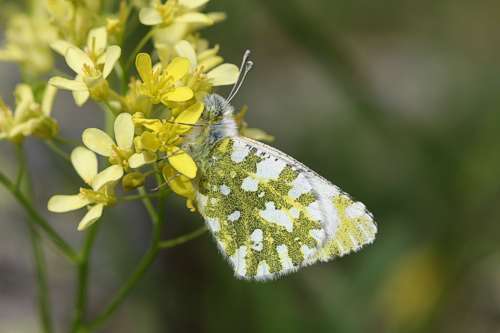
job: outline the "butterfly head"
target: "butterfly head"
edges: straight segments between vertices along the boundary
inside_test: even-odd
[[[202,115],[202,119],[209,124],[216,124],[221,122],[225,119],[230,118],[233,116],[234,109],[225,98],[217,94],[209,94],[205,99],[205,109]]]
[[[186,147],[194,158],[199,161],[204,159],[206,154],[211,151],[211,146],[223,138],[238,136],[238,126],[234,118],[234,109],[230,104],[231,100],[235,97],[242,85],[248,73],[253,66],[253,62],[248,59],[251,52],[247,50],[244,55],[238,78],[227,98],[225,98],[217,94],[211,94],[205,97],[204,103],[205,107],[200,120],[200,126],[193,129],[190,135],[186,140]]]

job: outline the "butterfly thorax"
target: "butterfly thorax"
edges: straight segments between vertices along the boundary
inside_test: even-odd
[[[237,124],[234,118],[234,109],[224,98],[216,94],[210,94],[205,99],[205,109],[200,119],[189,135],[186,140],[185,148],[191,155],[196,162],[198,166],[202,171],[206,168],[209,161],[209,156],[215,144],[224,138],[238,136]]]

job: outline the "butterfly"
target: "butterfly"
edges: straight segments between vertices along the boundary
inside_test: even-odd
[[[197,206],[223,255],[227,258],[237,278],[262,281],[274,279],[317,262],[325,262],[358,250],[364,245],[374,241],[377,229],[372,215],[362,203],[354,201],[351,197],[327,180],[301,163],[277,149],[260,142],[240,136],[234,116],[234,110],[230,102],[240,87],[252,65],[246,52],[242,67],[242,77],[226,99],[214,93],[205,98],[205,108],[200,122],[206,125],[194,128],[187,148],[198,164],[199,172],[196,196]]]

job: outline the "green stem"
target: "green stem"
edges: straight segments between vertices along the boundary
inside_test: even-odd
[[[141,279],[154,262],[159,252],[159,246],[162,228],[162,221],[156,211],[149,197],[145,197],[143,200],[144,205],[149,215],[153,225],[152,236],[152,240],[149,248],[142,258],[133,272],[125,282],[102,313],[87,327],[90,332],[100,327],[110,318]],[[145,195],[145,191],[142,187],[139,191],[143,195]]]
[[[66,161],[69,162],[71,161],[70,155],[57,146],[54,142],[49,140],[46,140],[44,141],[48,148],[57,155],[59,156]]]
[[[37,294],[37,301],[38,311],[42,328],[42,332],[49,333],[53,331],[51,316],[51,309],[47,278],[46,265],[45,259],[40,237],[35,227],[32,223],[27,223],[29,231],[29,235],[32,248],[36,274]],[[27,193],[31,193],[31,183],[29,175],[27,171],[26,155],[22,144],[18,144],[16,147],[16,153],[18,161],[18,167],[19,169],[16,181],[16,190],[22,193],[23,187],[22,188],[23,178],[25,181],[25,189]]]
[[[70,245],[60,237],[60,236],[50,225],[35,209],[30,202],[21,192],[4,174],[0,172],[0,182],[11,194],[24,209],[30,218],[29,221],[33,224],[39,226],[46,234],[51,241],[71,262],[76,263],[78,259],[76,254]]]
[[[32,245],[33,255],[35,264],[37,280],[38,304],[38,309],[43,331],[45,333],[53,332],[53,329],[51,317],[51,313],[50,298],[48,290],[47,273],[45,268],[46,266],[43,250],[40,243],[40,237],[32,224],[28,224],[30,238]]]
[[[57,136],[51,139],[53,142],[65,145],[72,146],[77,146],[81,144],[80,142],[75,140],[64,138]]]
[[[105,112],[105,129],[106,133],[112,137],[113,137],[114,129],[114,125],[115,115],[111,107],[105,104],[109,109],[109,110]]]
[[[142,200],[146,198],[154,198],[163,197],[165,193],[161,192],[157,192],[157,193],[150,194],[146,193],[147,194],[142,194],[126,196],[119,197],[117,198],[117,202],[134,201],[138,200]]]
[[[87,300],[89,280],[90,257],[92,248],[96,238],[99,224],[94,224],[87,233],[85,239],[84,244],[79,257],[78,269],[77,290],[76,294],[74,316],[71,332],[78,332],[84,322],[86,313],[88,300]]]
[[[26,158],[22,144],[17,144],[16,147],[16,153],[19,164],[18,174],[17,174],[15,186],[17,190],[20,190],[22,184],[23,178],[26,172]]]
[[[162,222],[161,221],[150,198],[147,195],[147,193],[143,187],[138,189],[139,194],[143,196],[144,197],[142,201],[149,215],[154,227],[160,224]]]
[[[136,47],[131,54],[126,64],[126,65],[125,69],[129,71],[135,60],[136,56],[144,47],[147,43],[153,36],[156,30],[156,29],[153,28],[149,30],[147,34],[143,36],[143,37],[137,45]]]
[[[203,226],[190,233],[184,235],[170,240],[163,241],[159,243],[159,247],[162,249],[166,249],[171,248],[178,246],[195,239],[205,234],[208,230],[207,226]]]

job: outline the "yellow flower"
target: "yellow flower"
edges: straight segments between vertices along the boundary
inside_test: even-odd
[[[139,53],[136,59],[136,67],[142,81],[139,90],[141,94],[150,98],[153,104],[157,104],[161,102],[167,105],[171,102],[185,102],[189,100],[193,97],[193,92],[189,87],[179,86],[179,81],[185,77],[189,70],[190,63],[187,59],[179,57],[175,58],[164,68],[159,64],[153,67],[151,57],[145,53]]]
[[[79,223],[78,228],[79,231],[86,229],[98,220],[102,215],[104,207],[108,206],[115,203],[116,199],[114,195],[114,187],[116,183],[123,175],[123,170],[120,166],[116,165],[111,166],[99,173],[98,172],[98,162],[96,154],[83,147],[76,147],[71,154],[71,161],[75,169],[79,175],[90,188],[81,188],[78,194],[72,195],[56,195],[50,198],[48,205],[48,210],[57,213],[62,213],[80,209],[87,206],[89,210]]]
[[[82,50],[67,42],[59,40],[52,44],[53,49],[64,55],[67,64],[77,75],[75,79],[71,80],[61,77],[55,77],[50,79],[49,83],[59,88],[73,91],[74,98],[77,105],[81,106],[87,101],[93,91],[97,92],[100,88],[107,87],[105,80],[109,75],[121,55],[121,47],[114,45],[108,47],[107,36],[107,32],[105,27],[100,27],[90,31],[86,48]]]
[[[152,26],[160,25],[165,26],[180,24],[192,23],[197,24],[210,25],[214,23],[213,19],[209,16],[198,11],[202,7],[210,0],[168,0],[163,5],[160,0],[153,0],[151,3],[151,7],[142,8],[139,13],[140,22],[145,25]]]
[[[185,176],[178,173],[179,172],[170,165],[166,165],[162,170],[163,177],[169,186],[172,191],[178,195],[183,197],[187,199],[186,205],[191,211],[195,211],[195,204],[196,192],[191,179]]]
[[[143,132],[141,136],[137,137],[135,141],[136,150],[140,151],[142,150],[154,153],[160,152],[165,154],[170,166],[178,172],[190,179],[195,179],[197,172],[197,168],[196,164],[189,154],[183,150],[180,146],[183,140],[183,135],[190,131],[198,121],[204,109],[204,103],[196,102],[192,106],[180,113],[177,117],[173,117],[169,120],[152,119],[142,118],[138,115],[134,116],[134,121],[139,125],[143,126],[147,130]]]
[[[90,128],[85,130],[82,135],[82,140],[85,146],[92,151],[100,155],[108,158],[110,163],[121,168],[122,172],[127,171],[131,168],[138,168],[146,164],[156,162],[156,154],[149,152],[134,153],[133,145],[135,133],[135,126],[131,115],[127,113],[121,113],[116,119],[114,123],[114,128],[116,143],[108,134],[97,128]]]
[[[57,32],[49,23],[45,16],[37,15],[28,16],[23,14],[19,14],[12,16],[8,23],[5,37],[6,41],[5,47],[0,50],[0,61],[10,61],[15,62],[22,66],[27,73],[34,75],[42,74],[51,70],[53,66],[53,58],[52,53],[49,47],[50,43],[57,38]]]
[[[7,139],[16,142],[21,142],[26,136],[34,135],[43,138],[49,138],[55,136],[58,131],[58,126],[54,119],[50,117],[53,103],[57,90],[55,87],[47,86],[41,104],[36,102],[31,87],[25,84],[21,84],[16,87],[15,93],[16,101],[16,108],[14,112],[7,107],[0,97],[0,139]]]
[[[213,86],[218,86],[232,85],[237,82],[239,75],[239,69],[236,65],[223,63],[223,58],[218,55],[219,47],[217,46],[211,49],[207,49],[197,53],[192,45],[187,40],[182,40],[175,45],[175,51],[180,56],[189,59],[191,66],[190,75],[187,80],[187,85],[193,89],[196,93],[198,98],[201,99],[211,92]]]
[[[152,109],[152,104],[150,98],[141,94],[141,88],[142,82],[132,77],[128,87],[129,88],[126,95],[123,100],[125,108],[129,113],[134,114],[140,112],[148,116]]]

